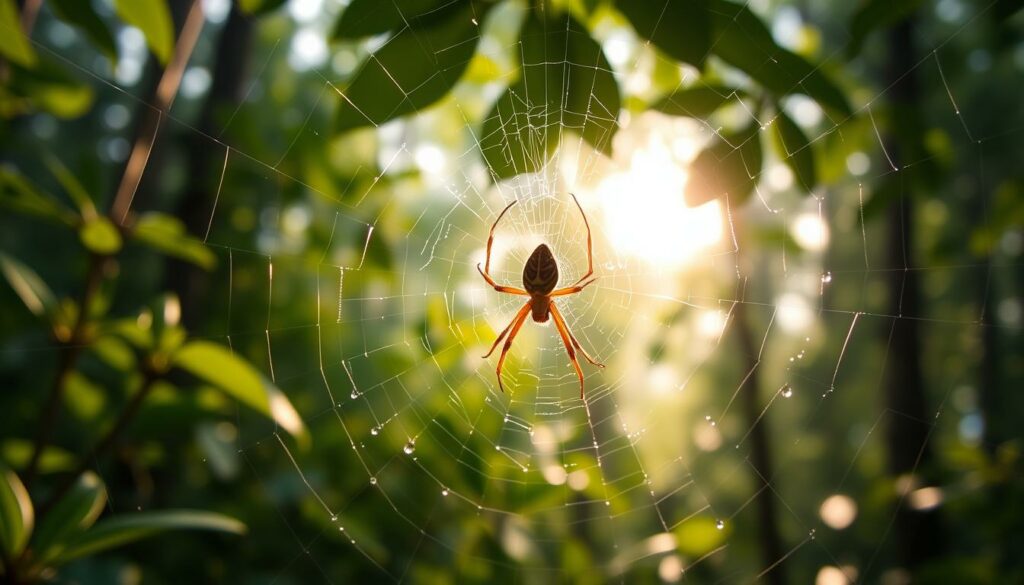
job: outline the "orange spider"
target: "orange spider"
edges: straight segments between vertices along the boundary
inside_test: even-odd
[[[577,374],[580,384],[580,399],[584,398],[584,377],[576,355],[576,349],[592,364],[601,368],[606,367],[589,356],[572,334],[552,298],[578,293],[595,281],[596,277],[588,280],[593,274],[592,242],[589,223],[575,195],[570,194],[580,211],[587,230],[588,271],[572,286],[555,289],[559,277],[557,264],[547,244],[538,245],[526,262],[523,272],[523,282],[525,290],[497,284],[489,274],[491,251],[495,229],[503,216],[517,201],[510,203],[501,213],[491,228],[486,248],[486,257],[484,267],[476,266],[486,282],[498,292],[531,297],[529,301],[521,308],[509,324],[500,334],[484,358],[489,357],[501,341],[508,335],[499,359],[496,370],[500,389],[504,392],[501,376],[503,364],[514,339],[523,325],[527,316],[531,312],[535,322],[545,323],[551,315]]]

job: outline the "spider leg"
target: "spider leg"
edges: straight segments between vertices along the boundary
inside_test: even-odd
[[[591,231],[588,220],[575,195],[571,193],[570,194],[573,200],[580,211],[584,221],[587,232],[587,244],[588,270],[573,286],[578,285],[592,275],[594,271],[593,268],[592,240]]]
[[[516,336],[520,330],[528,314],[529,303],[520,312],[513,321],[511,325],[511,330],[506,340],[497,365],[496,371],[500,390],[504,392],[503,382],[501,376],[503,365],[507,354]]]
[[[549,297],[564,296],[581,292],[587,286],[593,283],[598,279],[595,277],[590,280],[581,284],[578,283],[572,286],[554,290],[548,295]]]
[[[496,291],[516,295],[528,296],[529,294],[524,290],[519,288],[501,285],[495,282],[491,276],[481,268],[479,263],[477,267],[483,277],[488,284],[493,287]]]
[[[600,368],[605,368],[604,364],[597,361],[586,352],[572,333],[560,312],[558,310],[556,305],[553,302],[550,307],[551,312],[556,324],[561,323],[569,337],[573,345],[585,358],[590,363]]]
[[[555,322],[557,328],[579,380],[580,386],[580,398],[584,399],[584,377],[581,368],[577,359],[575,349],[566,325],[564,321],[552,302],[550,310]]]
[[[486,282],[497,291],[510,294],[527,296],[528,294],[525,290],[514,287],[500,285],[493,280],[489,273],[491,254],[494,237],[494,233],[497,225],[510,208],[518,202],[514,201],[504,208],[490,229],[486,247],[485,263],[483,269],[478,263],[477,267]]]
[[[516,321],[530,310],[530,302],[527,302],[499,335],[488,352],[482,358],[488,358],[493,353],[495,349],[512,327]]]

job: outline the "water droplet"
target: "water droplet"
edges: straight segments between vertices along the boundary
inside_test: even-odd
[[[793,394],[793,389],[789,384],[785,384],[781,390],[781,395],[785,398],[790,398]]]
[[[443,488],[441,491],[441,495],[446,497],[447,496],[449,495],[449,491],[447,488]]]
[[[331,519],[332,522],[336,522],[338,521],[338,517],[336,514],[332,514]]]
[[[377,485],[377,478],[375,477],[370,477],[370,481],[369,479],[371,485]]]
[[[358,394],[356,391],[352,391],[350,395],[351,400],[352,399],[354,399],[358,398]]]
[[[371,435],[376,436],[378,435],[380,431],[379,427],[375,426],[370,429],[370,431]]]
[[[723,520],[719,519],[720,520],[717,520],[715,525],[717,530],[723,530],[725,526],[725,522]]]
[[[611,505],[609,500],[606,500],[605,503],[606,506],[610,506]]]
[[[830,271],[821,276],[821,281],[823,284],[827,284],[832,282],[832,275]]]
[[[415,452],[415,443],[414,441],[410,441],[404,446],[403,451],[405,454],[410,455]]]

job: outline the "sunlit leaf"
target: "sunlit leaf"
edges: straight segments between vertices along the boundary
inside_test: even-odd
[[[342,89],[335,129],[339,132],[370,125],[378,125],[392,119],[424,109],[444,97],[464,73],[473,56],[479,37],[479,23],[490,7],[489,3],[476,3],[469,0],[461,0],[443,8],[411,20],[409,26],[399,32],[367,60],[348,87]]]
[[[725,542],[730,530],[719,528],[717,519],[706,516],[699,515],[691,518],[681,524],[673,531],[676,537],[677,547],[681,553],[692,558],[700,557],[720,546]]]
[[[753,122],[746,128],[736,133],[722,135],[710,146],[701,151],[690,166],[690,179],[685,188],[685,198],[688,206],[696,206],[717,198],[728,197],[730,203],[734,205],[744,202],[755,185],[762,166],[762,151],[758,125]]]
[[[59,305],[55,296],[49,287],[36,272],[13,257],[0,253],[0,269],[8,283],[22,301],[28,310],[38,317],[45,318],[52,321],[56,316],[59,310]]]
[[[94,10],[91,2],[87,0],[49,0],[48,4],[52,9],[57,17],[69,24],[82,30],[95,45],[108,56],[112,63],[116,63],[118,59],[117,46],[109,28]]]
[[[741,70],[770,92],[782,96],[796,93],[807,95],[832,112],[843,117],[849,116],[852,111],[844,94],[824,73],[821,69],[800,56],[776,44],[766,25],[746,6],[723,0],[708,0],[716,37],[713,51],[727,63]]]
[[[114,0],[114,6],[117,13],[126,23],[136,27],[142,31],[150,48],[160,62],[166,64],[169,60],[173,51],[174,43],[174,29],[171,15],[165,0]]]
[[[285,395],[275,386],[258,373],[253,367],[223,346],[207,341],[191,341],[173,355],[172,364],[215,386],[243,403],[270,418],[301,442],[308,441],[307,431],[300,417]]]
[[[616,0],[615,7],[627,17],[640,37],[649,40],[663,52],[673,58],[701,68],[712,47],[711,20],[705,0],[658,0],[654,1]]]
[[[135,240],[147,246],[166,254],[186,261],[208,270],[216,264],[216,258],[212,251],[201,241],[189,235],[184,225],[179,219],[166,214],[155,212],[151,212],[142,215],[136,222],[133,229],[132,236]]]
[[[70,226],[77,224],[78,219],[77,215],[54,198],[44,192],[13,168],[0,167],[0,207],[31,215]]]
[[[905,18],[919,8],[922,3],[921,0],[864,0],[854,13],[850,25],[850,38],[846,50],[849,57],[856,56],[862,49],[864,41],[868,35],[875,31],[891,25]]]
[[[18,10],[15,0],[0,0],[0,54],[14,63],[27,67],[35,66],[36,60],[36,54],[31,44],[22,31]]]
[[[378,0],[353,0],[343,11],[332,33],[332,38],[336,40],[353,40],[403,28],[410,21],[449,4],[452,0],[405,0],[401,2],[382,2]]]
[[[817,175],[815,163],[815,154],[811,144],[804,132],[786,113],[780,110],[773,123],[775,139],[779,156],[793,172],[798,185],[804,193],[809,193],[817,183]]]
[[[34,519],[34,510],[27,491],[17,475],[10,469],[0,465],[0,550],[6,558],[15,557],[24,547],[33,529]]]
[[[617,120],[621,104],[617,84],[601,48],[582,25],[567,15],[555,21],[543,20],[531,12],[521,34],[521,78],[506,90],[493,106],[480,131],[480,148],[491,171],[500,179],[540,170],[558,146],[565,130],[578,134],[599,152],[610,155],[612,139],[618,128]]]
[[[738,89],[716,84],[709,84],[683,88],[668,94],[652,105],[652,108],[670,115],[705,119],[720,108],[730,102],[743,97],[744,93]]]
[[[72,488],[56,502],[46,515],[42,517],[32,537],[31,545],[36,558],[45,563],[59,556],[70,538],[92,526],[102,512],[107,500],[107,493],[104,484],[94,472],[87,472],[80,476]]]
[[[154,512],[144,512],[124,515],[99,522],[96,526],[71,540],[57,562],[64,563],[83,557],[172,530],[202,530],[227,533],[239,535],[245,533],[246,529],[245,525],[236,519],[217,513],[193,510],[167,510]]]
[[[122,243],[122,239],[120,233],[111,220],[103,216],[97,216],[85,222],[79,230],[80,239],[85,247],[96,254],[107,255],[113,254],[120,250]]]
[[[239,7],[247,14],[257,16],[265,14],[274,10],[285,4],[286,0],[238,0]]]

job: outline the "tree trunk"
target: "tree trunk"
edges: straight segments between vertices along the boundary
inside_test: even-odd
[[[198,132],[193,132],[188,146],[187,175],[190,179],[175,211],[175,215],[182,220],[191,235],[203,238],[209,224],[218,182],[215,177],[222,167],[225,148],[208,137],[218,137],[223,129],[216,124],[217,110],[226,106],[233,106],[242,100],[247,67],[242,57],[248,56],[252,32],[252,21],[241,12],[237,3],[232,3],[231,12],[219,39],[212,74],[213,82],[198,121]],[[180,300],[182,323],[192,332],[203,321],[202,302],[209,287],[209,276],[202,270],[182,260],[169,258],[165,278],[166,288],[176,293]]]
[[[915,219],[914,208],[915,170],[903,168],[895,173],[897,197],[888,214],[890,287],[889,313],[896,316],[885,340],[889,349],[886,365],[885,402],[889,410],[886,433],[888,468],[894,478],[918,475],[932,464],[932,456],[927,442],[931,427],[921,360],[921,336],[918,318],[925,314],[921,299],[914,245]],[[917,59],[913,41],[914,28],[912,20],[903,20],[889,31],[889,56],[885,82],[893,107],[890,136],[884,147],[896,166],[918,159],[922,152],[920,107],[922,98],[915,70]],[[912,510],[904,497],[895,512],[895,525],[900,563],[912,569],[941,554],[943,538],[938,510]]]

